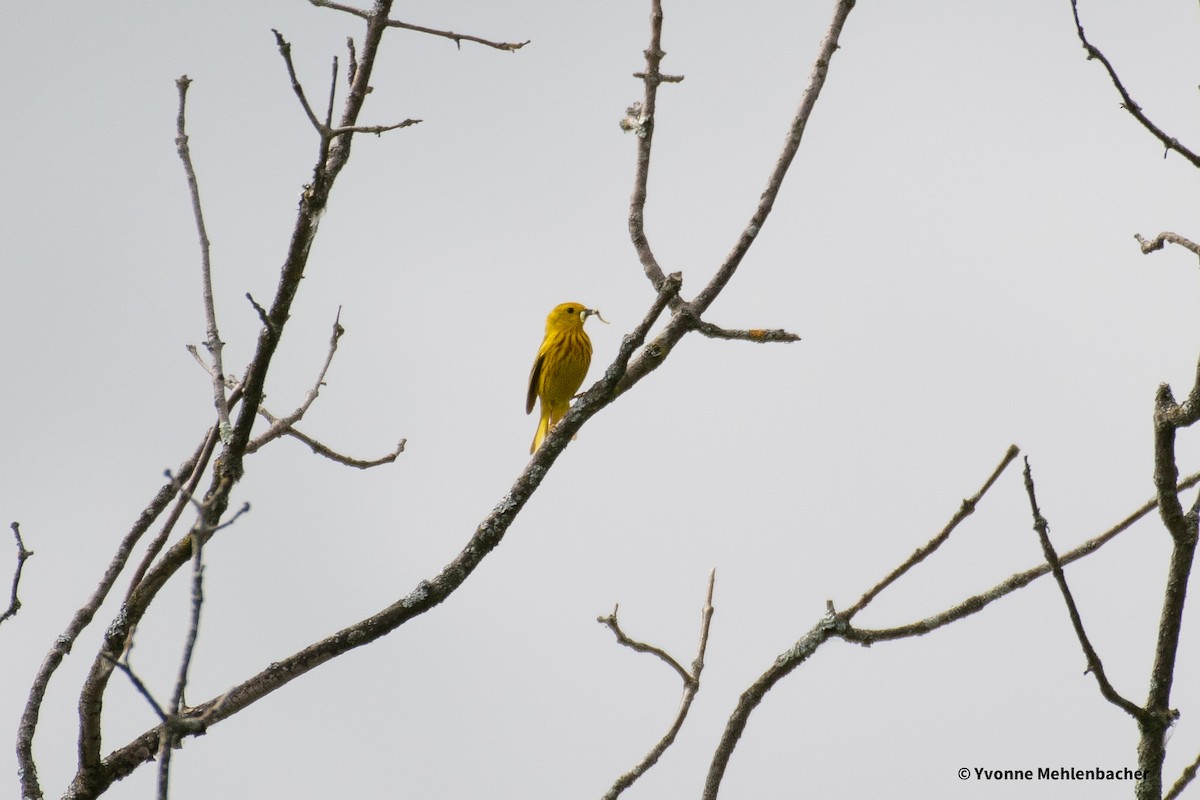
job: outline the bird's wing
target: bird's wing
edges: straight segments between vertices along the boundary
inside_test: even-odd
[[[538,386],[545,357],[545,353],[539,352],[532,367],[530,374],[527,395],[526,413],[528,414],[532,412],[538,393]]]

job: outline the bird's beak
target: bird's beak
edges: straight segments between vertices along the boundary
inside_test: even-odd
[[[598,319],[605,324],[609,324],[607,320],[604,320],[600,313],[599,309],[586,309],[582,312],[585,320],[587,316],[594,316]]]

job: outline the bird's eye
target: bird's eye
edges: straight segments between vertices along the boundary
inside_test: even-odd
[[[568,314],[575,314],[577,310],[573,307],[569,307],[566,309]]]

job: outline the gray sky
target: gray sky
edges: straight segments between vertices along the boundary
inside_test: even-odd
[[[741,692],[834,603],[844,608],[938,530],[1015,442],[1032,459],[1042,507],[1061,551],[1105,529],[1152,496],[1150,411],[1160,381],[1186,395],[1197,363],[1197,264],[1179,247],[1143,257],[1133,233],[1198,235],[1195,173],[1133,122],[1098,64],[1086,60],[1063,2],[862,4],[851,14],[823,94],[771,220],[708,318],[727,327],[784,327],[804,337],[790,346],[686,339],[661,369],[584,427],[498,549],[448,602],[380,642],[328,664],[185,746],[174,762],[173,797],[598,797],[664,733],[679,701],[679,679],[659,662],[619,647],[594,619],[619,602],[625,631],[691,661],[708,570],[717,567],[716,608],[701,693],[676,745],[627,797],[698,797],[715,743]],[[297,649],[391,603],[454,556],[524,466],[536,419],[522,415],[526,379],[548,309],[568,299],[601,308],[612,326],[592,325],[594,380],[653,298],[625,229],[636,141],[616,124],[639,94],[649,3],[527,3],[405,3],[405,21],[531,45],[514,55],[393,30],[386,37],[363,123],[425,122],[380,138],[361,136],[334,193],[266,391],[275,414],[295,408],[317,373],[338,305],[347,331],[322,393],[302,429],[340,451],[371,458],[409,440],[396,464],[361,473],[319,459],[291,440],[254,455],[233,499],[254,509],[207,549],[207,601],[188,699],[206,700]],[[268,302],[317,142],[290,89],[269,29],[287,36],[310,97],[323,97],[331,60],[363,29],[356,19],[294,1],[265,3],[71,5],[7,3],[0,7],[0,144],[7,155],[1,206],[2,521],[19,520],[30,549],[19,615],[0,629],[5,661],[0,723],[10,743],[30,677],[153,492],[194,447],[212,417],[209,380],[183,348],[204,338],[196,238],[174,139],[177,76],[191,76],[188,123],[213,249],[218,314],[231,373],[244,367],[260,323],[243,294]],[[721,797],[1012,797],[1013,785],[959,781],[958,767],[1135,767],[1135,724],[1099,697],[1054,585],[1043,579],[972,618],[923,638],[864,649],[833,641],[766,697],[732,760]],[[646,230],[665,269],[683,271],[685,297],[701,287],[747,222],[784,139],[833,3],[667,3],[663,69],[687,80],[661,88]],[[856,621],[880,628],[930,615],[1041,561],[1016,465],[943,549],[876,600]],[[1067,573],[1113,684],[1138,703],[1144,699],[1168,549],[1166,532],[1150,519]],[[1083,4],[1084,24],[1153,120],[1194,147],[1200,53],[1195,5]],[[116,606],[110,600],[54,680],[36,746],[44,787],[56,797],[73,773],[77,685]],[[186,586],[179,580],[139,629],[132,662],[155,691],[167,696],[186,618]],[[1172,781],[1198,750],[1195,634],[1187,631],[1173,702],[1185,713],[1172,738],[1164,777]],[[153,725],[154,715],[123,680],[112,681],[105,753]],[[1020,786],[1020,797],[1129,797],[1132,784],[1044,783]],[[150,797],[154,770],[145,767],[108,796]],[[1181,471],[1197,468],[1195,435],[1181,435]],[[12,747],[2,747],[0,774],[14,775]]]

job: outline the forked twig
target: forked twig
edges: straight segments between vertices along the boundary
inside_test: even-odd
[[[865,645],[923,635],[975,613],[998,599],[1019,589],[1052,570],[1047,562],[1015,575],[984,593],[970,597],[945,611],[909,624],[886,629],[863,629],[849,625],[849,618],[863,608],[899,576],[928,556],[972,510],[982,496],[981,492],[967,500],[943,530],[877,585],[865,593],[856,604],[846,611],[837,612],[829,602],[826,615],[789,648],[778,656],[775,661],[741,696],[714,754],[706,780],[703,798],[712,800],[716,797],[730,759],[752,713],[775,684],[807,660],[829,639],[836,638]],[[1065,564],[1091,554],[1158,506],[1158,500],[1151,500],[1111,528],[1060,557],[1059,564]],[[1196,485],[1200,480],[1198,472],[1179,484],[1180,489]],[[984,485],[984,490],[992,488],[999,473],[995,469]],[[1001,469],[1011,463],[1016,454],[1011,448],[1001,463]]]
[[[313,385],[306,394],[302,403],[290,414],[282,418],[276,419],[267,414],[271,424],[267,431],[254,439],[247,445],[247,452],[251,453],[283,435],[297,422],[301,419],[318,397],[321,387],[326,385],[325,379],[337,349],[340,339],[346,332],[340,321],[341,306],[339,306],[332,328],[325,360]],[[260,414],[265,413],[260,408]]]
[[[700,687],[700,681],[714,608],[712,602],[715,580],[715,567],[710,573],[705,601],[702,611],[702,620],[696,659],[692,661],[691,670],[685,670],[676,660],[659,648],[630,639],[621,630],[617,622],[617,606],[611,615],[596,618],[598,622],[604,624],[612,630],[619,643],[637,651],[651,653],[667,664],[679,674],[684,683],[683,696],[674,721],[666,733],[634,768],[618,778],[604,796],[604,800],[614,800],[648,770],[654,766],[675,740],[688,714],[692,702]]]
[[[291,54],[291,45],[277,30],[272,29],[279,50],[284,60],[291,85],[308,119],[322,139],[322,155],[325,155],[330,141],[337,137],[355,133],[363,133],[379,135],[385,132],[405,128],[419,123],[423,120],[409,118],[396,124],[363,126],[355,125],[331,126],[332,110],[334,92],[331,87],[329,102],[329,114],[326,122],[322,123],[318,118],[307,98],[303,88],[297,77]],[[361,15],[368,19],[370,15],[365,12]],[[334,64],[335,71],[337,66],[335,57]],[[336,72],[333,83],[336,84]],[[317,5],[316,0],[309,0]]]
[[[903,575],[938,549],[949,537],[961,522],[973,513],[981,499],[1020,452],[1018,447],[1013,443],[1008,449],[1000,462],[978,492],[970,498],[964,499],[958,511],[935,537],[921,547],[877,584],[869,590],[852,606],[838,615],[843,621],[848,622],[886,588]]]
[[[687,333],[702,324],[702,317],[734,275],[771,213],[776,199],[800,145],[809,120],[824,87],[831,60],[837,50],[841,33],[856,0],[838,0],[832,20],[819,46],[810,76],[787,132],[783,146],[753,213],[734,245],[703,289],[690,302],[672,301],[672,318],[665,328],[630,366],[618,389],[624,392],[658,367],[677,342]],[[648,279],[656,288],[661,284],[663,272],[649,243],[645,230],[645,208],[654,132],[658,86],[677,77],[663,75],[659,65],[666,54],[661,45],[663,16],[661,0],[652,0],[650,44],[645,51],[646,68],[638,74],[644,84],[644,99],[629,109],[621,126],[637,134],[637,162],[628,220],[630,238]],[[794,341],[784,331],[777,341]],[[709,333],[720,330],[714,326]]]
[[[635,651],[653,655],[673,669],[681,678],[685,685],[689,684],[693,679],[691,674],[674,658],[659,647],[633,639],[627,636],[620,627],[618,620],[619,603],[609,615],[597,617],[597,622],[603,624],[612,631],[618,643]]]
[[[359,459],[339,453],[295,428],[290,424],[281,434],[294,438],[308,446],[313,453],[349,467],[361,469],[367,469],[393,462],[404,452],[406,445],[406,439],[400,439],[396,446],[388,453],[383,456],[373,459]],[[260,407],[259,414],[273,425],[280,421],[264,408]],[[251,453],[255,450],[248,448],[246,452]]]
[[[175,482],[167,482],[156,494],[149,504],[141,513],[130,531],[123,537],[96,588],[86,601],[74,614],[64,631],[57,636],[34,677],[18,726],[16,745],[22,797],[39,797],[43,795],[32,750],[32,744],[42,706],[52,678],[82,632],[90,623],[126,564],[133,548],[148,528],[157,519],[176,496]],[[98,744],[99,719],[90,717],[90,707],[85,707],[81,716],[81,737],[90,737],[94,733]],[[189,474],[195,468],[204,445],[180,467],[180,473]]]

